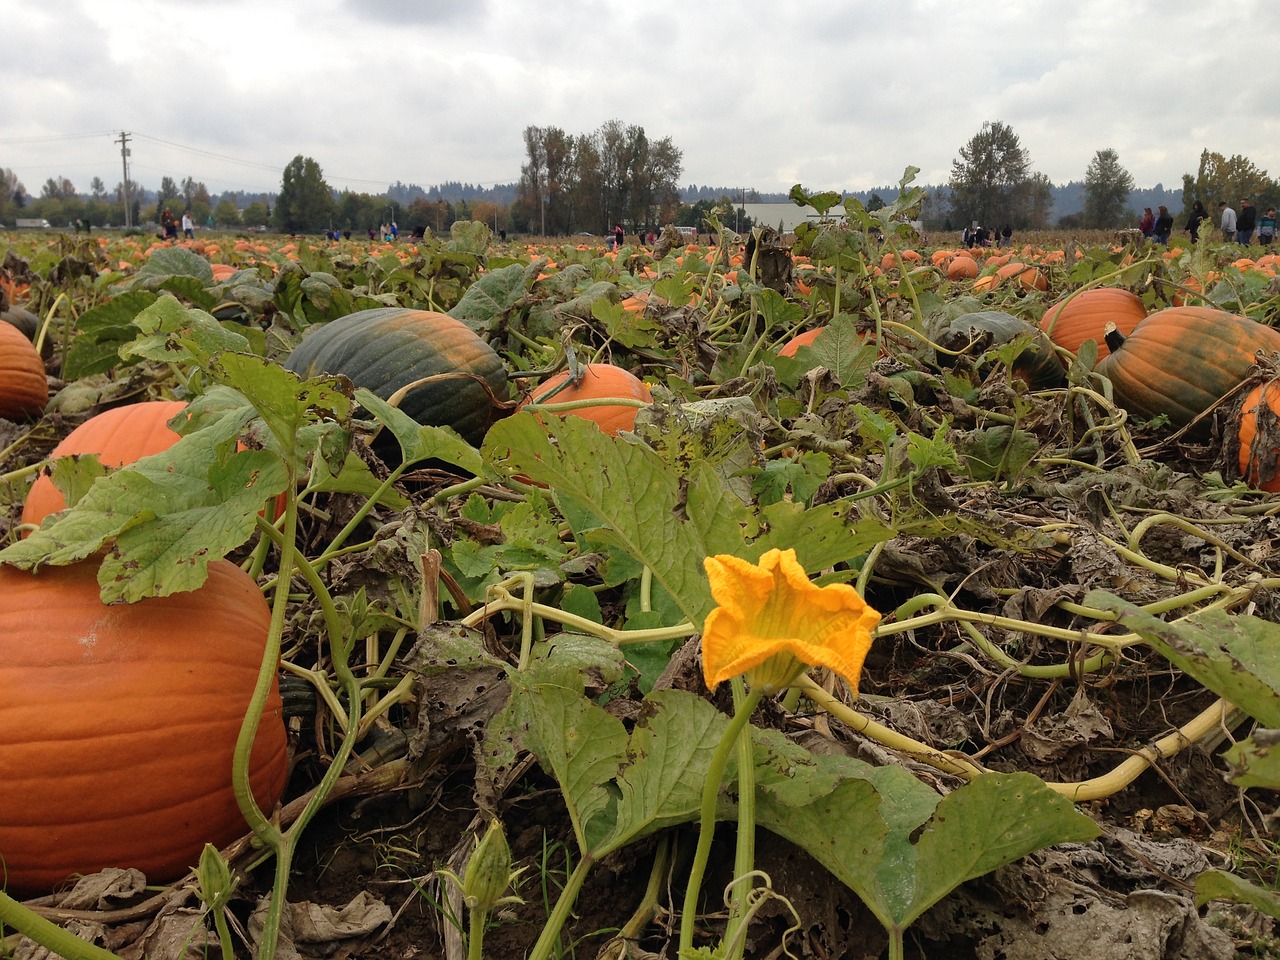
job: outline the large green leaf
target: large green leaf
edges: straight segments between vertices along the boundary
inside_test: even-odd
[[[704,699],[682,691],[665,689],[646,697],[641,716],[630,737],[627,761],[617,778],[620,795],[613,831],[598,839],[597,856],[602,856],[640,838],[669,826],[697,819],[711,758],[723,737],[729,720]]]
[[[1094,590],[1085,597],[1085,604],[1101,609],[1116,611],[1118,625],[1136,633],[1173,663],[1206,687],[1269,727],[1280,727],[1280,626],[1252,615],[1229,615],[1220,611],[1208,611],[1175,623],[1168,623],[1144,612],[1132,603],[1106,591]]]
[[[701,559],[712,553],[738,553],[742,546],[741,523],[745,513],[741,502],[727,494],[711,469],[694,465],[686,487],[674,471],[649,447],[604,434],[593,423],[576,417],[548,418],[545,424],[530,414],[518,414],[493,425],[484,442],[486,457],[506,460],[514,470],[550,487],[570,522],[615,544],[648,567],[693,623],[702,623],[713,606]]]
[[[187,436],[167,450],[99,478],[75,506],[44,525],[26,539],[0,552],[0,560],[29,569],[75,562],[109,546],[98,575],[104,602],[128,601],[192,590],[204,583],[209,561],[222,557],[248,540],[256,527],[256,517],[266,501],[284,490],[287,475],[278,457],[265,451],[235,451],[235,440],[241,424],[230,417]]]
[[[777,789],[762,789],[756,809],[760,824],[807,850],[862,899],[887,929],[901,931],[958,885],[1054,843],[1092,839],[1099,832],[1096,824],[1032,774],[992,774],[983,775],[940,800],[924,796],[920,784],[849,779],[840,781],[830,793],[800,803],[792,786],[784,804]]]

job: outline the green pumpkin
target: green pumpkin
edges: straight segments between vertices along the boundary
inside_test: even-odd
[[[399,408],[421,424],[452,427],[471,444],[478,445],[494,421],[498,403],[508,399],[507,370],[494,350],[465,324],[445,314],[423,310],[389,307],[359,311],[321,325],[311,330],[285,361],[286,368],[305,377],[341,374],[385,400],[405,386],[423,378],[446,374],[452,375],[410,390],[399,403]]]

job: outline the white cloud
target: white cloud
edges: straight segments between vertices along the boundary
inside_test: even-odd
[[[684,155],[684,182],[785,192],[796,181],[812,189],[869,188],[895,184],[908,164],[921,167],[920,182],[944,182],[960,147],[989,119],[1009,123],[1031,153],[1034,168],[1056,182],[1080,178],[1097,149],[1113,147],[1140,186],[1178,184],[1205,148],[1244,155],[1276,174],[1280,123],[1269,103],[1267,53],[1280,38],[1280,5],[1268,0],[1055,3],[1044,0],[977,6],[930,0],[889,4],[858,0],[796,4],[743,0],[731,5],[664,0],[628,5],[600,0],[470,0],[327,0],[269,4],[240,0],[92,0],[41,7],[19,0],[0,0],[7,36],[24,38],[24,55],[0,60],[0,83],[8,94],[0,125],[0,161],[35,191],[49,176],[66,176],[83,189],[95,174],[113,186],[120,178],[119,130],[134,132],[133,173],[149,187],[165,176],[202,180],[212,189],[277,189],[283,166],[298,153],[316,159],[333,185],[377,192],[389,183],[506,182],[518,179],[526,125],[557,126],[576,135],[616,118],[672,140]]]

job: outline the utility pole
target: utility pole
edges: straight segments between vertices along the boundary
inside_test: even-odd
[[[129,191],[129,171],[128,160],[130,151],[127,145],[130,135],[126,132],[122,131],[118,140],[121,147],[123,174],[122,190],[126,231],[132,227],[131,209]]]

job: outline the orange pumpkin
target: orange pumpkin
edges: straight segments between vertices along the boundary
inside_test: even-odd
[[[1264,491],[1273,492],[1280,491],[1280,451],[1257,446],[1259,409],[1265,401],[1273,423],[1280,414],[1280,383],[1271,381],[1253,388],[1243,399],[1236,428],[1239,445],[1238,464],[1240,476],[1251,486]]]
[[[1099,360],[1110,352],[1105,339],[1106,325],[1111,322],[1123,337],[1130,336],[1137,324],[1147,317],[1147,311],[1141,299],[1128,290],[1116,288],[1093,288],[1078,293],[1049,307],[1045,312],[1039,325],[1055,344],[1075,354],[1087,340],[1097,340]]]
[[[167,425],[187,405],[180,401],[149,401],[110,409],[98,414],[76,427],[50,452],[53,458],[84,454],[97,454],[103,466],[116,468],[168,449],[181,437]],[[25,500],[21,522],[38,526],[47,516],[66,508],[66,501],[46,473],[42,474],[34,483]]]
[[[947,266],[947,275],[950,280],[972,279],[978,277],[979,267],[977,261],[970,256],[964,256],[956,255]]]
[[[628,371],[610,364],[590,363],[583,366],[583,375],[578,383],[569,383],[569,375],[567,371],[552,377],[540,384],[529,398],[528,403],[561,403],[579,400],[600,399],[632,399],[652,403],[652,395],[648,386]],[[605,404],[568,410],[564,413],[592,420],[605,432],[611,434],[633,430],[638,407]]]
[[[255,686],[268,635],[270,610],[255,581],[228,560],[211,562],[207,582],[195,591],[108,607],[100,602],[96,561],[43,569],[37,574],[0,566],[0,785],[0,856],[10,892],[40,894],[74,876],[114,866],[139,868],[154,882],[170,882],[197,863],[205,842],[222,846],[248,832],[231,787],[232,757],[241,722]],[[274,680],[250,758],[250,782],[256,801],[268,813],[280,799],[287,777],[287,740],[278,688]]]
[[[1047,281],[1043,274],[1034,266],[1018,261],[1009,261],[998,268],[996,274],[1002,279],[1010,279],[1026,290],[1038,290],[1042,291],[1047,289]]]
[[[1111,352],[1097,364],[1097,373],[1111,380],[1115,402],[1128,411],[1148,419],[1164,414],[1175,428],[1188,424],[1245,380],[1253,366],[1256,351],[1280,352],[1280,331],[1243,316],[1205,307],[1170,307],[1152,314],[1137,325],[1127,339],[1114,330],[1105,334]]]
[[[14,325],[0,321],[0,418],[13,419],[39,414],[48,402],[48,384],[43,361],[30,340]]]
[[[800,347],[811,345],[823,331],[824,327],[817,327],[804,332],[792,338],[779,349],[779,356],[788,357],[794,357]]]
[[[228,279],[236,273],[238,268],[233,265],[224,263],[213,263],[211,266],[214,282],[222,282]]]

